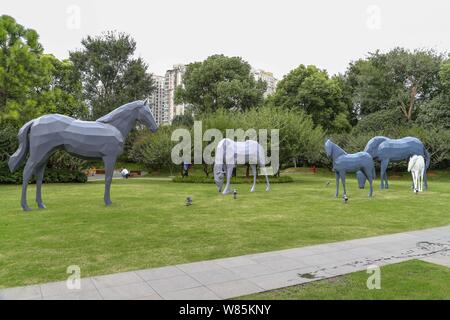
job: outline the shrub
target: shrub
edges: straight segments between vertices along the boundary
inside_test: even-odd
[[[171,162],[171,152],[176,143],[171,140],[171,137],[173,126],[163,126],[155,133],[145,133],[143,132],[141,136],[137,138],[129,154],[129,158],[138,163],[142,164],[146,169],[159,171],[166,168],[172,173],[176,166]]]

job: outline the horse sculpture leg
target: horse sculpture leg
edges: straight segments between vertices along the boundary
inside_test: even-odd
[[[44,209],[46,208],[42,200],[42,192],[41,192],[43,180],[46,164],[47,163],[45,163],[36,168],[35,174],[36,180],[36,200],[37,204],[40,209]]]
[[[416,176],[416,188],[417,192],[420,192],[420,172],[417,170],[415,174]]]
[[[105,184],[104,201],[107,206],[111,205],[112,203],[110,196],[110,189],[113,175],[114,171],[115,161],[116,163],[116,157],[114,156],[107,156],[109,157],[104,157],[103,160],[105,164]]]
[[[338,172],[336,172],[336,193],[335,197],[337,198],[339,195],[339,190],[340,176]]]
[[[420,172],[420,184],[419,191],[422,192],[423,192],[424,178],[424,170],[423,168]]]
[[[373,168],[373,166],[369,173],[369,171],[365,169],[363,172],[366,177],[366,178],[369,182],[370,189],[369,193],[369,197],[372,197],[373,195],[373,182],[374,178],[373,176],[373,172],[375,172]]]
[[[382,160],[381,165],[380,173],[381,181],[381,189],[387,189],[389,188],[388,183],[387,173],[387,169],[389,162],[388,158],[384,160]]]
[[[231,193],[230,187],[231,181],[232,176],[234,168],[234,165],[227,165],[227,182],[225,188],[223,192],[223,196],[224,195]]]
[[[373,195],[373,176],[370,175],[369,177],[369,181],[370,187],[369,197],[372,197]]]
[[[269,179],[266,171],[265,175],[266,185],[266,190],[264,191],[269,192],[270,190],[270,186]]]
[[[416,192],[420,192],[420,173],[417,169],[417,171],[415,171],[415,175],[416,183],[415,181],[416,187]]]
[[[257,175],[256,165],[252,164],[251,166],[253,177],[253,185],[250,192],[254,192],[255,190]]]
[[[424,189],[427,190],[428,188],[428,181],[427,174],[427,170],[425,167],[423,174],[423,181]]]
[[[28,159],[23,172],[22,192],[21,199],[21,205],[24,211],[30,211],[32,210],[28,207],[27,200],[27,189],[28,183],[31,178],[33,174],[35,169],[34,166],[30,160],[31,159]]]
[[[344,197],[347,195],[346,188],[346,173],[344,170],[344,172],[340,174],[340,177],[343,185]]]

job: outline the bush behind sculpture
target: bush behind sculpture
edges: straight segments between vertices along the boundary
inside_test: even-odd
[[[77,171],[73,171],[66,169],[47,169],[44,176],[44,183],[83,183],[87,182],[87,176],[83,172]],[[0,168],[0,184],[22,184],[22,171],[19,170],[11,174],[8,167],[3,165],[3,162]],[[34,177],[32,181],[33,184],[35,182]]]
[[[172,179],[173,182],[180,183],[203,183],[210,184],[208,183],[215,184],[214,180],[212,176],[208,177],[202,176],[191,176],[185,177],[177,176]],[[278,176],[280,177],[270,176],[270,183],[290,183],[294,181],[293,177],[287,176]],[[232,184],[252,184],[253,182],[252,177],[247,178],[245,177],[240,176],[236,177],[232,177]],[[265,177],[260,175],[257,179],[257,183],[265,183]]]

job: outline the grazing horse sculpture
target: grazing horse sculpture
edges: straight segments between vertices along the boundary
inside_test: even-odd
[[[225,173],[227,178],[227,182],[223,193],[224,195],[231,193],[230,186],[232,174],[236,164],[242,164],[247,163],[251,165],[253,176],[253,185],[251,189],[251,193],[255,191],[257,173],[256,166],[259,165],[260,167],[265,169],[265,149],[257,142],[252,140],[248,140],[244,142],[236,142],[230,139],[223,139],[218,143],[215,155],[214,174],[214,179],[219,192],[221,192],[224,181]],[[265,172],[266,184],[266,191],[270,191],[270,186],[267,172]]]
[[[372,156],[374,160],[381,162],[380,179],[381,177],[381,189],[389,188],[387,173],[387,169],[390,161],[396,162],[408,159],[414,155],[420,155],[424,157],[425,161],[424,184],[425,189],[428,189],[428,184],[426,171],[430,165],[430,156],[423,143],[418,139],[414,137],[407,137],[400,139],[392,139],[382,136],[377,136],[368,141],[364,150]],[[358,180],[364,185],[365,181],[360,173],[358,173]]]
[[[344,192],[344,199],[347,196],[345,180],[346,180],[346,172],[354,172],[361,171],[369,181],[370,185],[370,191],[369,196],[373,196],[373,180],[375,177],[375,171],[374,162],[370,154],[366,152],[360,152],[353,154],[348,154],[341,148],[328,139],[325,143],[325,149],[327,156],[331,158],[333,162],[333,169],[336,174],[336,197],[339,197],[339,180],[342,181]]]
[[[425,161],[423,157],[423,156],[413,155],[410,159],[408,166],[408,172],[411,172],[413,181],[414,188],[414,192],[416,193],[424,191],[423,190],[423,181],[425,169]]]
[[[41,195],[41,189],[44,173],[48,159],[55,150],[62,149],[75,156],[86,159],[103,159],[105,166],[105,187],[104,200],[106,205],[111,205],[110,192],[110,186],[117,157],[123,152],[124,142],[128,134],[135,126],[137,120],[147,126],[154,133],[158,127],[148,105],[148,101],[136,101],[122,106],[95,121],[81,121],[67,116],[56,114],[46,115],[30,121],[21,128],[18,135],[20,144],[18,149],[10,158],[8,163],[11,172],[15,171],[25,160],[29,153],[23,173],[21,205],[24,211],[30,210],[27,204],[27,185],[33,174],[36,178],[36,201],[40,209],[45,208]]]

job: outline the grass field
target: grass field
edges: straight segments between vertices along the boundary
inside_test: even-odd
[[[377,180],[374,198],[368,199],[366,190],[358,190],[355,179],[348,179],[349,203],[345,205],[342,200],[334,198],[334,179],[331,173],[313,175],[308,173],[291,173],[296,182],[283,184],[273,184],[271,192],[265,193],[263,185],[258,185],[256,194],[249,193],[250,185],[234,185],[238,190],[238,198],[220,196],[212,184],[184,184],[140,178],[113,181],[112,192],[113,206],[108,208],[103,205],[103,182],[90,182],[86,184],[51,184],[43,186],[44,201],[48,209],[24,214],[19,206],[20,186],[0,186],[0,288],[66,279],[66,268],[70,265],[80,265],[82,277],[224,257],[344,240],[446,225],[450,224],[450,177],[447,172],[430,177],[430,191],[415,196],[411,191],[409,179],[391,181],[391,190],[379,191]],[[37,208],[33,202],[35,189],[32,184],[29,188],[30,207]],[[186,196],[193,196],[193,206],[185,207]]]
[[[417,260],[413,260],[397,264],[386,266],[381,268],[381,289],[377,289],[369,290],[366,285],[367,280],[370,275],[363,271],[343,276],[315,282],[247,296],[239,298],[245,300],[356,300],[450,300],[450,270],[449,268]]]

